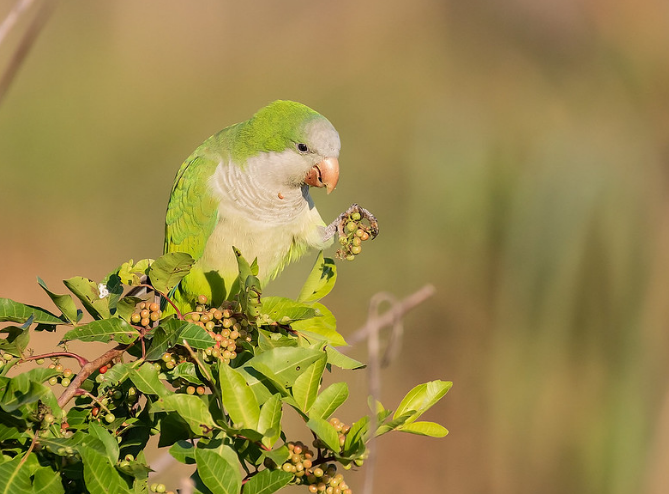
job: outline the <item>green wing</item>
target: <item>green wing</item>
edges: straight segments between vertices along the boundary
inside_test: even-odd
[[[218,202],[213,198],[209,189],[208,182],[218,164],[217,160],[211,157],[194,154],[185,161],[180,168],[175,179],[167,209],[165,231],[164,253],[175,252],[184,252],[189,254],[197,260],[202,256],[208,239],[216,225],[218,213]]]

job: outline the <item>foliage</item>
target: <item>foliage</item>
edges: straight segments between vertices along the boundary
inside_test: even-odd
[[[313,493],[331,486],[341,492],[351,492],[336,467],[359,467],[367,456],[369,438],[395,430],[435,437],[448,434],[440,424],[416,420],[449,390],[451,382],[435,381],[411,389],[394,413],[375,402],[375,421],[366,416],[348,425],[332,416],[350,395],[346,382],[338,382],[321,389],[323,374],[333,366],[354,370],[364,366],[334,349],[345,344],[332,313],[319,301],[333,288],[337,270],[333,261],[320,255],[297,300],[279,297],[263,297],[256,276],[258,266],[239,257],[240,274],[239,291],[220,307],[210,307],[202,296],[196,312],[163,317],[160,304],[170,303],[168,293],[191,268],[192,259],[183,254],[168,254],[158,259],[127,262],[97,283],[79,276],[63,281],[71,294],[55,294],[39,279],[39,283],[60,313],[0,298],[0,321],[13,323],[3,328],[0,343],[0,492],[111,492],[116,493],[147,492],[150,469],[143,452],[152,435],[180,462],[194,466],[195,492],[216,493],[270,494],[289,484],[307,484]],[[313,451],[299,441],[288,440],[281,425],[285,407],[295,409],[314,438]],[[28,347],[32,331],[63,331],[60,350],[36,356]],[[68,341],[114,343],[103,355],[91,360],[67,350]],[[21,364],[32,359],[41,364],[50,359],[50,365],[21,371]],[[76,374],[60,362],[75,358],[82,369]],[[84,323],[84,312],[75,307],[76,298],[91,319]],[[58,399],[50,385],[65,387]],[[163,492],[165,486],[153,484],[152,491]],[[145,288],[143,298],[132,292]]]

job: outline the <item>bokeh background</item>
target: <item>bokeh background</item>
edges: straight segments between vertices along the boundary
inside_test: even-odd
[[[382,402],[391,409],[412,385],[434,379],[453,380],[454,388],[426,417],[448,426],[450,435],[440,440],[397,434],[381,438],[376,492],[528,494],[533,493],[660,493],[669,490],[668,304],[669,236],[666,219],[669,154],[669,4],[664,0],[496,0],[258,1],[254,2],[157,0],[101,2],[70,0],[56,6],[0,104],[0,296],[40,305],[49,302],[34,280],[39,275],[57,292],[62,279],[81,274],[96,280],[125,260],[159,256],[162,246],[164,212],[173,177],[181,161],[205,138],[277,98],[300,100],[326,115],[340,131],[342,178],[335,194],[313,193],[326,220],[358,201],[381,219],[381,234],[355,262],[340,265],[338,285],[326,300],[347,335],[365,323],[369,298],[383,290],[402,298],[429,282],[437,286],[436,296],[406,317],[404,345],[398,359],[382,372]],[[6,68],[40,1],[25,12],[0,46],[0,70]],[[313,261],[305,259],[268,288],[272,293],[295,295]],[[365,382],[363,373],[332,376],[347,380],[359,398],[339,418],[351,422],[364,412]],[[362,491],[363,473],[346,474],[355,490]],[[0,20],[16,2],[0,1]],[[363,345],[350,350],[351,356],[366,358]],[[168,471],[161,479],[176,486]]]

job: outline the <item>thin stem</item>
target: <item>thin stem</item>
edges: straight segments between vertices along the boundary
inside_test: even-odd
[[[24,361],[36,360],[42,358],[67,357],[76,359],[81,367],[84,367],[88,363],[87,359],[77,354],[70,352],[50,352],[48,353],[24,357],[21,359]]]

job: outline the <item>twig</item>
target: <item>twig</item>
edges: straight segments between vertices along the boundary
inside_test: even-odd
[[[70,352],[51,352],[43,354],[29,356],[21,358],[23,359],[21,360],[26,361],[42,359],[58,357],[64,357],[73,358],[77,360],[79,364],[82,368],[88,363],[87,359],[77,354]]]
[[[58,399],[58,404],[61,408],[71,400],[77,393],[81,384],[95,371],[115,358],[123,354],[131,345],[118,345],[94,360],[90,361],[84,365]]]
[[[10,59],[4,73],[0,75],[0,104],[4,97],[20,66],[28,54],[35,41],[56,5],[56,0],[48,0],[40,4],[37,13],[28,27],[16,50]],[[0,26],[0,46],[4,41],[7,35],[17,21],[19,17],[34,0],[19,0],[13,9]]]
[[[402,333],[402,318],[405,313],[419,305],[435,293],[435,288],[431,285],[426,285],[419,290],[400,301],[390,294],[383,292],[376,294],[370,301],[367,323],[348,339],[351,345],[366,338],[368,342],[368,386],[374,404],[379,400],[381,384],[380,375],[380,368],[390,360],[392,355],[397,353]],[[377,418],[375,410],[372,409],[370,419],[370,438],[368,442],[369,456],[365,463],[366,467],[366,473],[363,494],[373,494],[374,467],[376,459],[375,442],[375,434],[377,426]],[[382,329],[389,326],[393,328],[390,341],[383,359],[379,358],[380,351],[379,334]],[[379,307],[384,301],[391,304],[389,309],[380,316]]]

